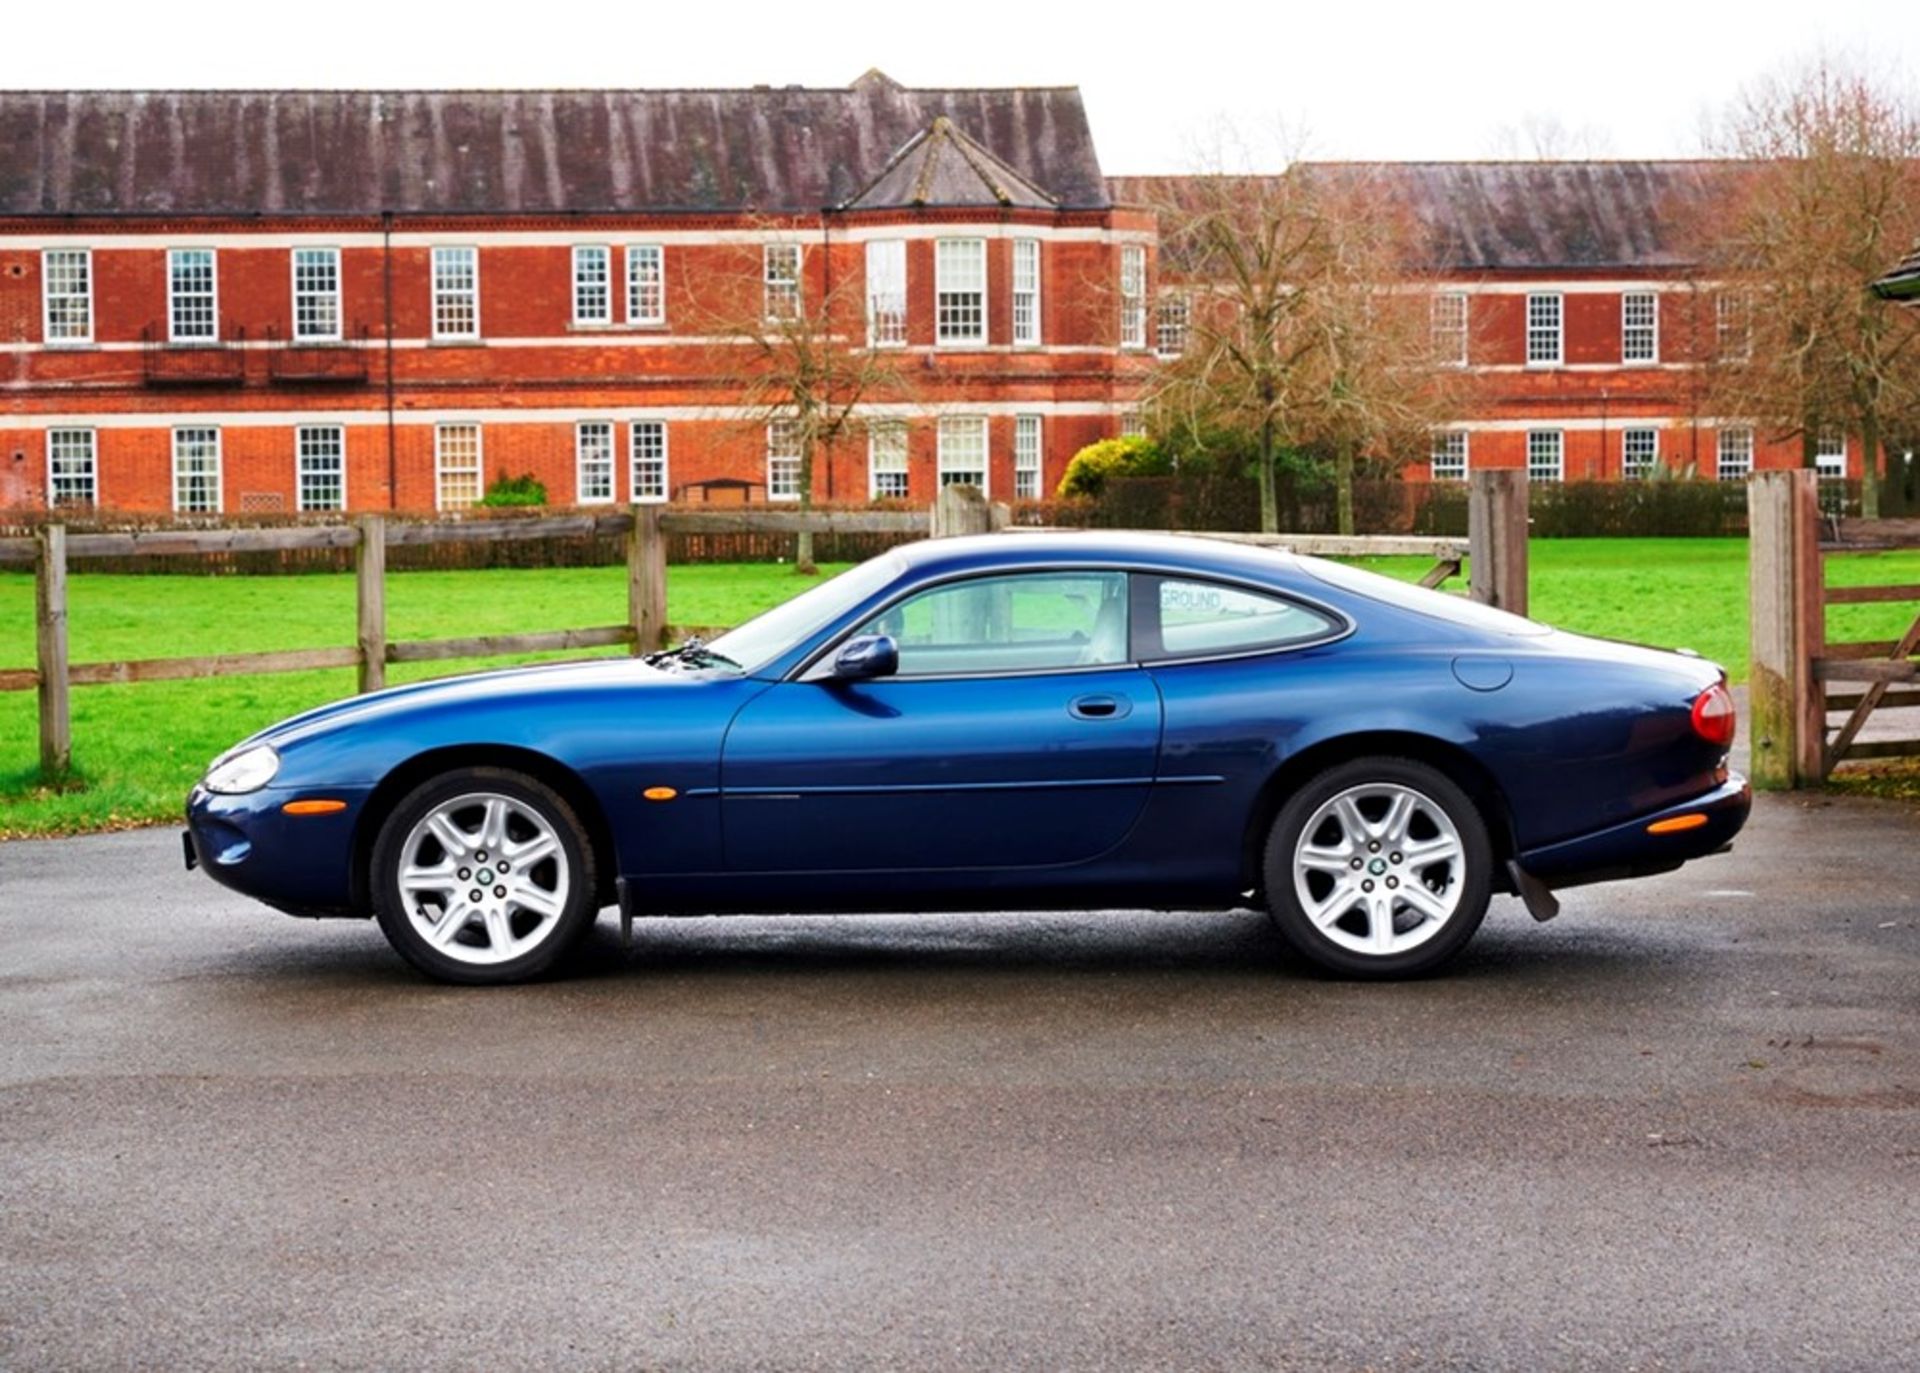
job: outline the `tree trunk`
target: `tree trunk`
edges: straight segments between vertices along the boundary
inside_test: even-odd
[[[1882,515],[1882,465],[1880,457],[1880,436],[1877,416],[1870,409],[1862,418],[1861,430],[1862,446],[1862,476],[1861,497],[1863,518],[1876,519]]]
[[[1258,481],[1260,508],[1261,533],[1277,533],[1279,528],[1275,465],[1276,459],[1273,426],[1271,419],[1263,420],[1260,433]]]
[[[1801,467],[1808,469],[1818,469],[1818,437],[1814,425],[1810,422],[1803,421],[1801,428]]]
[[[796,534],[795,573],[802,576],[817,576],[819,570],[815,559],[814,534],[810,529],[802,529]],[[803,446],[798,477],[799,507],[803,513],[811,510],[813,481],[813,444],[809,442]]]
[[[1336,507],[1337,533],[1346,537],[1354,534],[1354,473],[1355,461],[1351,443],[1342,442],[1336,451]]]

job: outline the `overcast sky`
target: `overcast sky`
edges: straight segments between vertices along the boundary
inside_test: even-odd
[[[1874,64],[1912,88],[1920,69],[1920,0],[1679,0],[1590,3],[1376,4],[1358,0],[1148,5],[974,1],[623,3],[332,0],[321,6],[203,0],[187,6],[98,0],[87,4],[13,4],[0,34],[0,85],[9,88],[738,86],[760,84],[844,85],[873,65],[907,85],[1078,84],[1084,93],[1102,163],[1109,174],[1189,168],[1224,120],[1277,148],[1284,141],[1321,158],[1452,159],[1552,153],[1625,157],[1690,155],[1700,151],[1702,122],[1748,82],[1822,50]]]

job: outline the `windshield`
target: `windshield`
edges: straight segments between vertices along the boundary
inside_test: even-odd
[[[1552,632],[1551,627],[1475,602],[1464,597],[1429,589],[1340,563],[1304,556],[1297,558],[1301,568],[1325,583],[1387,604],[1471,628],[1517,636],[1545,635]]]
[[[750,675],[762,669],[799,641],[806,639],[897,578],[904,567],[897,554],[887,553],[861,564],[814,587],[711,641],[709,649],[740,664],[740,671]]]

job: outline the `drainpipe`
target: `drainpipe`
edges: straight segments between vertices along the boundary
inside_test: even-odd
[[[1608,409],[1609,393],[1604,387],[1600,394],[1600,443],[1597,467],[1593,474],[1594,480],[1604,480],[1608,449]],[[1623,454],[1622,477],[1625,475]]]
[[[831,253],[831,207],[823,207],[821,214],[823,253],[823,321],[829,333],[827,356],[831,357],[830,333],[833,326],[831,311],[833,300],[833,265]],[[826,468],[826,495],[828,503],[832,503],[835,493],[833,455],[830,451],[823,455]],[[823,401],[830,407],[832,403],[830,387],[831,371],[823,382]]]
[[[393,270],[391,239],[394,215],[390,211],[382,211],[384,321],[386,441],[389,510],[397,510],[397,457],[395,403]]]

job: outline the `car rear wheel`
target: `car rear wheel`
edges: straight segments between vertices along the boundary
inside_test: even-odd
[[[372,868],[379,925],[396,950],[419,970],[445,981],[472,984],[508,983],[532,978],[548,969],[590,927],[598,907],[592,849],[576,814],[562,797],[534,778],[505,769],[471,768],[443,773],[406,796],[384,822],[375,847]]]
[[[1272,916],[1290,946],[1316,964],[1343,975],[1381,978],[1414,976],[1431,971],[1458,953],[1481,923],[1490,897],[1492,854],[1485,823],[1468,794],[1436,767],[1405,758],[1363,758],[1340,764],[1316,776],[1284,804],[1272,825],[1265,853],[1265,887]]]

